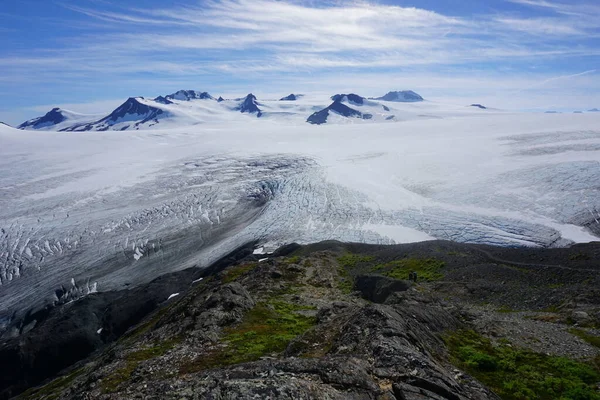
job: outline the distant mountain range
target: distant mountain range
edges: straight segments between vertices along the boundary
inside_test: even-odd
[[[244,122],[244,118],[252,117],[264,119],[274,119],[303,121],[313,125],[355,122],[393,122],[407,119],[407,108],[420,117],[428,117],[426,113],[418,114],[418,103],[425,101],[422,96],[411,90],[391,91],[380,97],[367,98],[354,93],[346,93],[336,94],[330,97],[331,103],[327,105],[327,99],[317,99],[309,95],[293,93],[281,98],[261,101],[252,93],[240,98],[226,99],[220,96],[216,98],[207,92],[192,90],[180,90],[174,93],[150,99],[142,97],[131,97],[109,114],[84,115],[59,108],[54,108],[44,115],[24,122],[16,128],[23,130],[40,130],[74,132],[93,131],[118,131],[189,126],[214,122]],[[474,102],[467,107],[489,111],[488,107]],[[398,103],[406,103],[405,109],[398,109]],[[597,107],[586,112],[600,112]]]
[[[72,132],[95,131],[118,131],[180,127],[219,122],[227,123],[236,121],[242,123],[249,117],[287,121],[306,122],[313,125],[359,122],[391,122],[405,120],[411,116],[428,117],[426,112],[418,113],[422,107],[417,104],[425,101],[422,96],[411,90],[391,91],[380,97],[367,98],[354,93],[342,93],[331,96],[329,105],[326,98],[294,93],[278,99],[260,100],[252,93],[240,98],[227,99],[220,96],[215,98],[207,92],[192,90],[180,90],[174,93],[153,98],[135,97],[129,98],[109,114],[84,115],[59,108],[54,108],[44,115],[24,122],[16,128],[23,130],[42,130]],[[486,106],[475,103],[468,107],[487,110]],[[588,111],[597,113],[598,109],[592,109]],[[399,105],[404,102],[406,106]]]
[[[250,115],[260,118],[301,118],[311,124],[322,124],[330,122],[335,115],[336,122],[340,122],[340,118],[349,119],[393,121],[394,116],[389,106],[378,103],[393,102],[414,102],[423,101],[423,97],[412,91],[394,91],[375,99],[370,99],[354,94],[337,94],[331,97],[332,103],[328,106],[308,100],[304,101],[306,95],[292,93],[277,100],[267,100],[259,102],[256,96],[251,93],[244,97],[233,99],[215,98],[207,92],[191,90],[180,90],[174,93],[150,99],[142,97],[131,97],[107,115],[83,115],[59,108],[54,108],[44,115],[24,122],[16,128],[24,130],[42,130],[72,132],[95,131],[118,131],[146,129],[156,127],[164,127],[194,125],[219,120],[235,120],[235,113]]]

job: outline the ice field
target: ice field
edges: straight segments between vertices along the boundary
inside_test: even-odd
[[[91,292],[131,287],[165,273],[196,265],[204,267],[246,241],[257,240],[268,248],[291,242],[306,243],[329,239],[374,243],[396,243],[438,239],[509,246],[563,246],[600,239],[600,113],[576,114],[513,113],[434,103],[388,104],[396,121],[377,116],[369,121],[333,116],[327,125],[310,125],[304,120],[317,107],[310,97],[291,111],[283,111],[288,104],[264,102],[265,118],[238,113],[230,117],[222,111],[186,111],[188,118],[133,131],[77,132],[23,131],[0,125],[0,329],[15,313],[50,303],[66,302]]]

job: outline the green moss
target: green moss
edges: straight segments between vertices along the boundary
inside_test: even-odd
[[[338,268],[338,274],[340,278],[338,281],[338,287],[342,293],[346,294],[350,294],[352,291],[354,286],[354,282],[353,279],[349,273],[346,269],[340,266]]]
[[[110,375],[102,380],[102,390],[106,393],[112,393],[117,391],[119,386],[124,382],[128,381],[135,370],[142,362],[159,357],[163,355],[181,341],[180,337],[171,340],[160,342],[152,346],[146,347],[128,354],[124,357],[124,366],[116,370]]]
[[[590,344],[596,347],[600,348],[600,337],[591,334],[584,330],[576,328],[570,328],[568,332],[580,338]]]
[[[270,354],[279,353],[285,350],[290,341],[305,332],[316,323],[315,318],[301,314],[302,311],[313,310],[314,307],[296,305],[277,300],[272,300],[268,302],[258,304],[244,316],[244,320],[239,325],[225,330],[225,336],[221,339],[225,346],[209,354],[196,362],[184,365],[180,369],[180,373],[190,373],[212,368],[253,361]]]
[[[286,259],[285,259],[284,263],[287,264],[298,264],[300,261],[300,257],[298,256],[292,256],[294,257],[290,257]]]
[[[224,352],[222,360],[225,365],[235,364],[255,360],[265,355],[283,351],[291,340],[304,332],[315,324],[315,319],[298,313],[298,311],[311,309],[311,307],[300,306],[280,301],[272,301],[268,303],[259,304],[247,314],[242,324],[229,330],[223,340],[228,344],[228,349]]]
[[[232,282],[236,280],[241,276],[252,270],[258,266],[258,263],[250,263],[246,264],[243,264],[228,268],[224,272],[223,283],[228,283]]]
[[[596,390],[595,386],[600,379],[600,374],[596,367],[587,363],[574,361],[563,357],[550,356],[519,349],[504,343],[495,346],[487,339],[472,331],[457,331],[446,336],[445,340],[454,363],[488,386],[503,399],[514,400],[556,399],[591,400],[600,399],[600,395]]]
[[[338,266],[337,270],[339,276],[338,287],[344,294],[348,294],[352,292],[354,285],[354,281],[350,272],[365,264],[371,263],[376,259],[372,256],[368,256],[350,253],[345,253],[345,254],[337,258]]]
[[[424,259],[418,258],[408,258],[394,261],[385,264],[381,264],[372,268],[372,272],[377,272],[389,277],[396,279],[401,279],[406,280],[411,272],[416,272],[419,281],[434,281],[442,279],[444,276],[440,271],[445,266],[444,262],[433,258],[428,258]]]
[[[18,396],[17,399],[54,399],[59,398],[60,393],[78,377],[82,375],[86,369],[82,367],[77,369],[66,375],[59,377],[42,387],[30,389]]]
[[[368,256],[350,253],[347,253],[337,258],[339,265],[346,270],[354,269],[361,264],[373,262],[376,259],[372,256]]]

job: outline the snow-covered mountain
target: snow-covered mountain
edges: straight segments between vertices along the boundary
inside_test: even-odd
[[[259,107],[260,104],[257,101],[256,97],[251,93],[246,96],[246,97],[236,108],[236,110],[242,112],[240,113],[245,113],[256,114],[257,118],[262,116],[262,111]]]
[[[199,99],[214,99],[209,93],[205,92],[198,92],[194,90],[180,90],[172,94],[165,96],[166,99],[170,100],[174,100],[187,101]]]
[[[376,121],[392,121],[395,117],[388,106],[367,99],[356,94],[351,93],[349,94],[337,94],[331,97],[332,103],[325,108],[314,113],[308,117],[307,122],[311,124],[319,125],[334,122],[357,122],[357,120]]]
[[[54,108],[43,116],[26,121],[17,127],[18,129],[29,130],[60,130],[71,125],[81,123],[84,121],[90,121],[96,116],[80,114],[59,108]]]
[[[382,97],[374,98],[374,100],[380,100],[394,102],[419,102],[424,101],[423,97],[411,90],[405,91],[391,91]]]
[[[293,123],[328,124],[395,122],[426,118],[443,118],[448,115],[462,115],[476,112],[467,110],[459,106],[450,106],[429,101],[416,101],[420,96],[412,91],[390,92],[379,100],[365,97],[352,93],[329,96],[318,94],[297,94],[293,93],[281,98],[259,99],[252,93],[240,98],[226,99],[220,96],[216,98],[205,91],[187,90],[180,90],[173,93],[152,98],[131,97],[108,115],[83,115],[56,108],[45,115],[25,122],[18,129],[57,131],[87,131],[167,129],[204,124],[226,124],[235,121],[246,122],[251,117],[260,117],[256,120],[285,124]]]
[[[172,101],[168,99],[163,96],[159,96],[154,99],[155,102],[166,105],[170,104],[174,104],[173,103]]]
[[[307,120],[308,123],[318,125],[327,123],[331,114],[338,115],[342,117],[353,118],[372,119],[372,114],[363,114],[362,112],[350,107],[342,102],[349,102],[352,104],[359,104],[349,101],[347,95],[337,95],[332,97],[334,102],[325,108],[312,114]],[[350,95],[351,96],[356,96],[355,100],[360,96]]]
[[[169,112],[150,103],[155,103],[145,100],[143,97],[133,98],[133,96],[107,116],[96,121],[85,123],[77,124],[61,130],[64,131],[96,131],[117,130],[138,129],[142,126],[149,127],[158,123],[159,119],[167,118],[171,116]]]
[[[293,94],[293,93],[280,99],[280,101],[295,101],[304,96],[301,94]]]

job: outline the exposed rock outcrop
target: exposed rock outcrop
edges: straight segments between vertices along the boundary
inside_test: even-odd
[[[255,255],[247,245],[202,272],[193,270],[171,277],[173,285],[156,283],[131,298],[115,292],[106,304],[92,296],[58,309],[32,329],[29,336],[20,339],[20,346],[38,335],[66,336],[78,331],[82,341],[74,337],[46,350],[38,339],[38,355],[17,347],[1,356],[3,371],[24,359],[32,364],[79,351],[90,352],[87,342],[118,340],[84,362],[78,363],[50,384],[28,392],[23,398],[98,399],[142,398],[205,399],[234,398],[283,398],[450,400],[493,399],[499,398],[489,389],[451,362],[446,334],[472,328],[494,337],[505,332],[521,346],[529,346],[514,333],[517,313],[508,325],[497,319],[500,313],[481,307],[482,300],[498,307],[526,303],[531,310],[545,307],[549,298],[540,295],[558,281],[570,284],[553,289],[565,303],[556,318],[564,317],[586,327],[598,322],[599,295],[590,288],[583,295],[582,287],[597,281],[599,273],[593,260],[600,255],[599,244],[580,245],[569,249],[507,249],[436,241],[395,246],[375,246],[326,242],[307,246],[287,245],[271,255]],[[569,343],[568,355],[586,345],[554,322],[531,319],[547,315],[532,314],[520,325],[530,336],[532,328],[562,331],[561,341]],[[419,283],[404,280],[412,270],[419,270]],[[2,385],[19,382],[19,376],[8,374]],[[536,349],[545,354],[551,351],[538,340]],[[100,334],[89,329],[101,325]],[[587,346],[582,354],[594,355]],[[147,301],[156,302],[146,310]],[[181,294],[170,298],[175,290]]]

